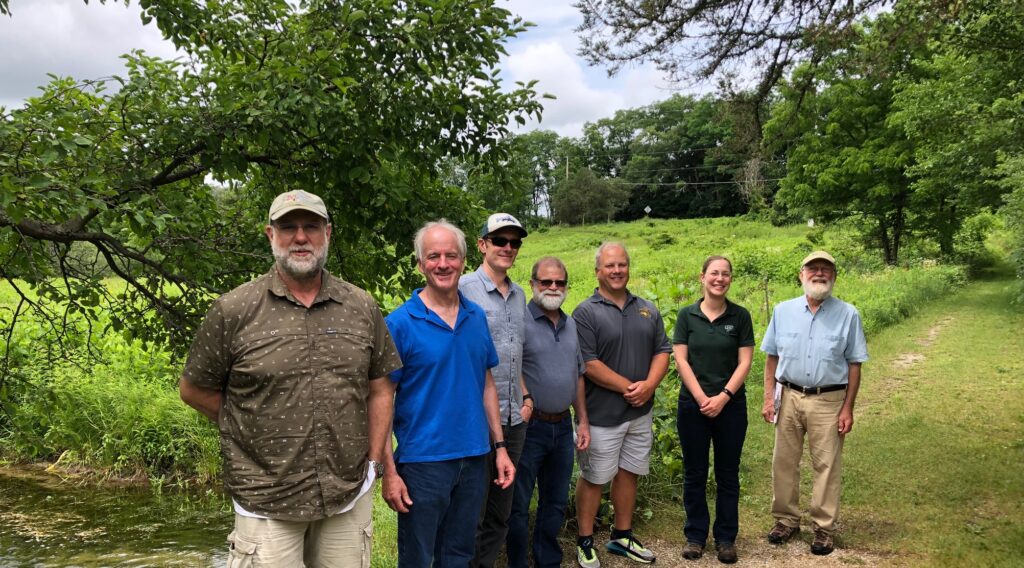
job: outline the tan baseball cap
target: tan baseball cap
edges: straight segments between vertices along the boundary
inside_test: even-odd
[[[801,263],[801,267],[805,266],[811,262],[815,260],[824,260],[836,267],[836,262],[834,258],[828,253],[824,251],[814,251],[805,257]]]
[[[269,211],[269,217],[270,221],[274,221],[288,213],[297,210],[306,210],[318,215],[325,219],[329,220],[327,209],[322,199],[318,196],[303,190],[293,190],[278,195],[271,204]]]

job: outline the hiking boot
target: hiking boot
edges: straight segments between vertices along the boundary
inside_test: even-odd
[[[628,536],[611,540],[606,544],[606,548],[610,553],[622,556],[634,561],[641,563],[652,563],[656,560],[656,556],[649,550],[647,549],[630,533]]]
[[[716,543],[717,553],[717,558],[721,563],[732,564],[737,562],[737,553],[735,545],[732,543]]]
[[[682,550],[682,558],[689,560],[696,560],[702,557],[704,550],[704,545],[696,542],[692,542],[688,541]]]
[[[577,557],[578,563],[581,568],[600,568],[600,562],[593,547],[593,539],[588,539],[585,543],[579,544],[578,542],[577,551]]]
[[[816,555],[829,555],[834,549],[834,543],[832,534],[820,529],[814,529],[814,538],[810,548],[812,553]]]
[[[768,542],[772,544],[783,544],[789,541],[790,539],[799,534],[800,530],[799,526],[795,527],[791,527],[780,522],[776,522],[775,524],[768,534],[767,537]]]

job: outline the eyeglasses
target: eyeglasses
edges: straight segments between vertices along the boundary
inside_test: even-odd
[[[811,266],[806,264],[803,268],[804,271],[810,274],[820,273],[827,274],[831,274],[835,273],[835,268],[831,266],[825,265],[817,265]]]
[[[275,223],[277,230],[284,236],[290,237],[295,235],[300,227],[305,234],[315,234],[323,231],[325,226],[323,223],[307,223],[303,224],[291,223]]]
[[[564,288],[568,285],[568,281],[564,279],[557,280],[547,279],[542,279],[533,281],[537,283],[543,288],[549,288],[553,284],[559,288]]]
[[[517,250],[521,248],[523,242],[520,238],[509,239],[505,237],[498,236],[484,237],[497,247],[503,247],[510,244],[512,248]]]

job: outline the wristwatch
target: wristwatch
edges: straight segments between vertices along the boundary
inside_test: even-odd
[[[384,466],[382,463],[371,460],[369,460],[369,466],[373,469],[376,478],[382,478],[384,473]]]

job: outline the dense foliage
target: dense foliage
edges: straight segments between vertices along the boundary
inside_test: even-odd
[[[261,231],[270,197],[286,189],[305,187],[325,197],[336,228],[329,268],[376,292],[409,285],[412,279],[410,234],[420,222],[443,215],[469,225],[480,214],[467,194],[439,182],[439,162],[452,156],[497,164],[507,152],[502,144],[509,120],[539,116],[540,106],[530,85],[502,88],[495,69],[507,39],[525,30],[524,24],[492,1],[468,2],[457,0],[393,2],[312,0],[140,1],[144,21],[153,20],[186,56],[170,62],[135,52],[125,56],[127,74],[105,82],[58,77],[21,108],[0,110],[0,276],[22,293],[22,301],[0,315],[0,328],[9,330],[29,311],[60,330],[50,340],[66,341],[65,315],[84,312],[94,321],[108,313],[107,325],[182,351],[210,298],[268,269],[268,257]],[[100,279],[108,274],[120,277],[128,286],[112,295]]]

